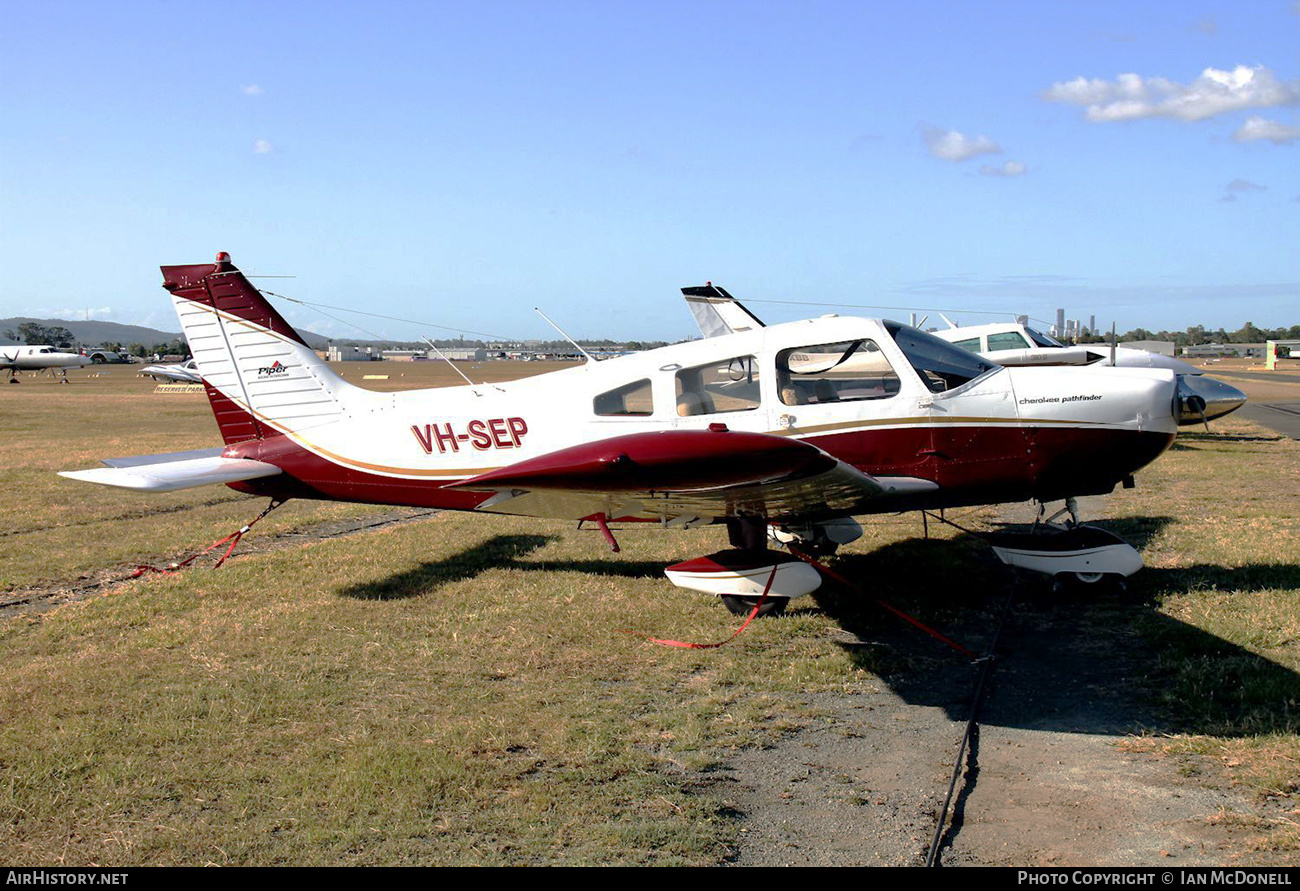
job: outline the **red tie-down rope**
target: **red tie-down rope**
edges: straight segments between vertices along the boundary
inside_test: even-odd
[[[870,597],[873,601],[883,608],[953,649],[973,660],[978,658],[974,652],[954,641],[905,612],[877,597]],[[861,588],[816,560],[792,546],[787,546],[790,553],[812,566],[826,576],[838,582],[850,590],[865,595]]]
[[[695,649],[709,649],[722,647],[736,638],[748,627],[757,616],[767,597],[780,565],[775,565],[772,570],[760,598],[743,624],[728,638],[719,642],[707,643],[684,642],[675,640],[646,638],[648,642],[654,643],[662,646]],[[633,634],[625,631],[621,633]]]
[[[259,521],[286,501],[273,499],[271,503],[255,518],[235,532],[214,542],[206,548],[191,555],[183,561],[171,563],[164,567],[137,564],[135,571],[127,579],[133,579],[148,573],[172,574],[184,568],[197,559],[229,541],[229,545],[222,557],[214,564],[213,569],[219,568],[231,554],[242,537],[246,533]]]

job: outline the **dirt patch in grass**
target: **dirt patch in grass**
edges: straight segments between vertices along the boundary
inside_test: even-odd
[[[94,596],[109,596],[117,589],[140,577],[134,569],[108,567],[82,575],[78,579],[35,587],[16,589],[0,594],[0,621],[20,616],[32,618],[55,607]],[[311,542],[366,533],[380,528],[422,520],[437,514],[435,510],[399,508],[360,517],[344,517],[321,521],[302,528],[288,530],[240,543],[230,559],[237,561],[248,556],[302,545]],[[196,552],[192,550],[168,555],[142,554],[139,558],[141,564],[163,569],[186,559]],[[210,552],[184,571],[209,571],[225,551],[224,545]],[[251,502],[245,495],[212,502],[224,504],[234,500],[247,507]],[[189,509],[184,505],[162,513],[172,513]],[[28,530],[17,530],[14,535],[23,535]]]

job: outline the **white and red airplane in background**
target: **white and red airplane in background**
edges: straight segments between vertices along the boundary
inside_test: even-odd
[[[935,332],[938,337],[1002,365],[1021,366],[1044,366],[1067,365],[1100,368],[1112,367],[1165,368],[1174,371],[1177,376],[1180,400],[1179,423],[1184,425],[1202,423],[1228,414],[1245,404],[1248,398],[1241,390],[1220,380],[1204,376],[1200,369],[1182,360],[1141,349],[1101,344],[1065,345],[1019,322],[1002,322],[975,326],[955,326]]]
[[[60,370],[63,376],[63,383],[67,383],[66,370],[93,364],[93,358],[77,353],[62,351],[48,345],[0,345],[0,368],[9,372],[9,383],[20,383],[17,371],[56,369]]]
[[[1179,359],[1142,349],[1102,344],[1067,345],[1020,322],[1003,322],[972,326],[957,326],[944,316],[949,328],[933,332],[939,338],[1000,365],[1022,367],[1074,366],[1100,369],[1113,367],[1169,369],[1177,375],[1179,399],[1178,420],[1180,425],[1201,424],[1230,413],[1246,403],[1248,398],[1241,390],[1220,380],[1204,376],[1200,369]],[[726,291],[710,282],[706,286],[683,289],[683,293],[703,336],[710,337],[762,327],[764,323]]]
[[[1005,368],[906,325],[876,319],[829,317],[744,330],[504,383],[379,393],[348,384],[332,371],[222,252],[213,263],[161,268],[226,445],[209,451],[110,460],[107,468],[63,472],[75,479],[149,492],[221,483],[242,492],[276,499],[305,498],[404,505],[595,522],[616,550],[610,522],[654,522],[671,528],[726,523],[734,549],[669,568],[670,579],[748,607],[760,593],[779,604],[814,589],[821,580],[815,568],[768,548],[769,536],[803,550],[828,550],[861,534],[854,515],[1029,500],[1066,500],[1073,517],[1074,496],[1108,493],[1166,450],[1177,435],[1176,376],[1166,369]],[[1000,542],[1008,562],[1087,580],[1130,573],[1142,564],[1133,549],[1091,526]]]

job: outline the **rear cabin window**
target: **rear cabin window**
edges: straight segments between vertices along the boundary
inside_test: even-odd
[[[1016,349],[1024,349],[1030,345],[1023,335],[1018,332],[1007,332],[988,335],[988,352]]]
[[[953,345],[970,352],[980,352],[982,348],[979,337],[953,341]]]
[[[610,417],[628,417],[649,416],[653,414],[653,405],[651,391],[651,383],[649,379],[643,379],[597,395],[594,400],[594,412],[597,416]]]
[[[813,345],[784,350],[777,354],[778,391],[781,402],[786,405],[800,405],[888,398],[898,392],[900,385],[899,377],[875,342],[868,338],[849,341]]]
[[[675,374],[676,404],[678,416],[689,416],[752,410],[759,407],[760,403],[758,364],[754,356],[740,356],[680,370]]]

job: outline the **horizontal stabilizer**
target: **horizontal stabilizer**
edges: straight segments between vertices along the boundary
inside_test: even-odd
[[[115,468],[135,467],[145,465],[160,464],[201,458],[220,457],[225,449],[220,446],[209,448],[157,454],[132,456],[119,458],[100,459],[102,464]]]
[[[167,492],[213,484],[224,484],[271,476],[281,473],[281,469],[274,465],[253,460],[222,457],[218,454],[203,457],[178,459],[168,455],[152,456],[160,460],[149,463],[139,463],[86,470],[60,472],[61,476],[80,481],[147,492]]]

